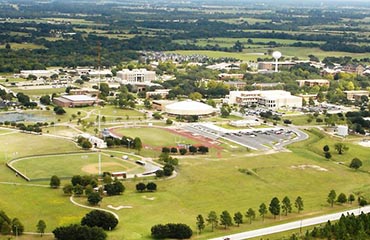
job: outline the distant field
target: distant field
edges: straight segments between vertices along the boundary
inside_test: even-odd
[[[29,50],[36,49],[42,49],[46,48],[44,46],[31,43],[16,43],[10,42],[11,49],[19,50],[20,49],[31,49]],[[5,48],[6,44],[2,44],[1,46],[0,44],[0,48]]]
[[[37,95],[37,96],[49,94],[56,93],[61,93],[65,92],[65,88],[51,88],[33,89],[24,89],[23,87],[21,88],[12,88],[11,90],[15,92],[22,92],[27,95]]]

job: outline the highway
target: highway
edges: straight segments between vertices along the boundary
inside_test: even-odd
[[[222,240],[226,239],[231,240],[240,240],[252,238],[287,231],[295,229],[298,229],[302,227],[306,227],[316,225],[327,222],[328,220],[333,221],[338,220],[343,213],[345,215],[350,214],[359,215],[361,212],[368,213],[370,212],[370,206],[366,206],[364,207],[340,212],[311,218],[304,219],[288,223],[278,225],[270,227],[258,229],[230,235],[228,235],[221,237],[210,239],[213,240]]]

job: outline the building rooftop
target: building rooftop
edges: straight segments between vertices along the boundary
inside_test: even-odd
[[[72,101],[96,101],[97,99],[98,98],[94,98],[86,95],[65,95],[60,98],[62,98]]]

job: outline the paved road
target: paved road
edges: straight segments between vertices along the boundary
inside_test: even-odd
[[[235,240],[240,240],[252,238],[277,233],[309,226],[317,225],[318,224],[325,223],[329,220],[331,221],[338,220],[342,214],[346,215],[347,213],[350,214],[359,215],[361,212],[368,213],[370,212],[370,206],[360,208],[351,210],[349,210],[337,213],[311,218],[305,219],[284,224],[274,226],[255,230],[230,235],[216,238],[210,240],[222,240],[226,239]]]

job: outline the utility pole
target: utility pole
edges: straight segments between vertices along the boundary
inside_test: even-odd
[[[98,60],[97,58],[98,62],[97,61],[98,65],[98,77],[99,75],[98,84],[98,89],[100,90],[101,74],[100,75],[101,67],[101,43],[102,42],[98,41],[97,51],[98,55]]]

